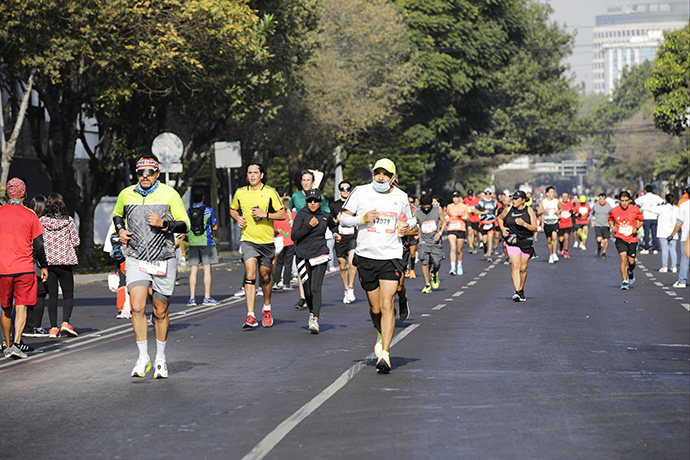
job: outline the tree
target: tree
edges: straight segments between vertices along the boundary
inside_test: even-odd
[[[664,32],[664,40],[658,50],[651,78],[647,79],[646,86],[654,96],[656,106],[654,110],[654,119],[656,127],[666,133],[679,136],[685,132],[690,124],[690,25],[680,30]]]
[[[1,155],[0,164],[1,173],[0,178],[0,189],[5,189],[7,183],[10,167],[16,151],[16,145],[26,114],[33,85],[35,70],[34,68],[29,75],[26,86],[22,88],[22,92],[21,101],[11,134],[9,140],[6,141],[4,130],[4,117],[2,101],[0,97],[0,134],[3,136],[0,139],[0,151]],[[9,87],[17,88],[17,84],[10,84]]]

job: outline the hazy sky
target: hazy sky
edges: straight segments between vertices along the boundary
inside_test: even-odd
[[[591,79],[592,33],[595,23],[595,16],[605,14],[609,5],[621,3],[621,0],[541,0],[550,4],[554,11],[552,19],[558,23],[566,26],[568,32],[577,31],[573,53],[568,60],[571,65],[571,70],[575,73],[577,82],[585,82],[588,93],[591,89]],[[628,3],[647,3],[643,0],[635,0]]]

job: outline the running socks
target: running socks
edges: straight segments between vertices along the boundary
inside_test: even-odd
[[[263,311],[271,311],[271,306],[270,304],[268,305],[264,305],[263,307]]]
[[[629,264],[627,270],[628,279],[630,279],[634,278],[634,270],[636,266],[636,264]]]
[[[147,357],[148,355],[147,346],[148,342],[149,341],[146,340],[142,341],[138,341],[136,342],[138,349],[139,353],[139,357]]]
[[[163,342],[162,342],[157,339],[156,340],[156,351],[157,349],[156,357],[156,361],[157,361],[161,360],[166,361],[165,349],[166,349],[167,341]]]

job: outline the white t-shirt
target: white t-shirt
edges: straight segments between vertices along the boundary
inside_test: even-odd
[[[559,219],[558,212],[558,206],[559,200],[556,198],[553,199],[545,198],[542,201],[543,210],[544,210],[543,216],[545,224],[553,224],[557,223]]]
[[[355,187],[343,206],[343,210],[347,210],[357,216],[361,216],[372,210],[378,211],[381,215],[373,222],[358,226],[356,251],[357,256],[380,260],[402,259],[403,249],[402,241],[397,231],[399,217],[405,213],[411,230],[416,227],[416,219],[410,207],[408,195],[395,186],[389,193],[380,193],[373,190],[372,183]]]
[[[681,241],[684,241],[688,239],[690,228],[690,200],[682,203],[679,207],[677,211],[677,224],[682,226],[680,231],[681,235]]]

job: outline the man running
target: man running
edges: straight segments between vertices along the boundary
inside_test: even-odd
[[[561,196],[559,217],[558,224],[558,233],[559,249],[558,253],[568,260],[570,257],[569,252],[569,245],[570,235],[573,225],[572,214],[573,216],[573,205],[570,199],[569,193],[563,192]]]
[[[493,199],[491,189],[487,188],[484,192],[484,197],[476,204],[475,212],[479,217],[479,234],[484,247],[484,255],[488,262],[493,262],[492,255],[494,237],[496,220],[496,211],[498,207],[497,201]]]
[[[450,261],[451,267],[449,273],[451,276],[464,274],[462,265],[463,253],[463,246],[466,238],[467,228],[466,221],[469,220],[469,211],[467,206],[462,201],[461,192],[455,191],[452,196],[452,203],[449,204],[446,209],[449,219],[447,227],[448,233],[448,239],[450,246]]]
[[[376,369],[387,374],[391,369],[389,351],[395,328],[394,300],[404,268],[402,259],[403,247],[401,238],[416,226],[416,220],[411,210],[407,195],[398,188],[392,185],[396,177],[396,166],[390,159],[380,159],[373,165],[373,183],[356,187],[344,205],[340,221],[341,225],[350,226],[359,226],[355,259],[362,288],[367,292],[371,317],[378,334],[374,351],[377,358]]]
[[[597,250],[596,255],[606,259],[607,255],[606,253],[610,237],[610,229],[608,221],[609,214],[613,208],[608,202],[606,194],[602,192],[598,195],[598,200],[593,206],[590,214],[592,218],[591,226],[594,227],[595,234],[597,245]]]
[[[264,304],[262,314],[262,325],[267,328],[273,326],[273,318],[271,308],[272,278],[271,279],[272,264],[275,252],[274,220],[282,220],[286,218],[286,214],[278,194],[275,189],[262,183],[264,172],[263,166],[259,163],[254,162],[247,165],[247,178],[249,185],[238,189],[234,195],[230,210],[230,215],[238,224],[241,230],[241,238],[240,247],[244,262],[246,279],[244,281],[247,309],[247,315],[242,328],[254,328],[259,326],[254,312],[255,307],[257,272],[260,278],[264,297]]]
[[[635,260],[637,248],[637,233],[639,228],[643,226],[644,220],[643,216],[640,210],[637,206],[631,204],[631,195],[626,191],[622,191],[619,196],[619,206],[612,209],[608,217],[609,223],[614,231],[615,245],[620,257],[620,263],[619,267],[622,280],[621,290],[628,290],[631,285],[635,283],[634,272],[636,262]]]
[[[357,237],[355,228],[338,225],[338,232],[341,236],[340,240],[335,242],[335,249],[340,269],[340,275],[344,288],[343,304],[350,304],[356,300],[353,287],[357,269],[353,264],[353,258],[355,254],[356,241]],[[352,189],[352,184],[348,181],[341,181],[338,187],[341,199],[333,202],[330,207],[331,213],[336,223],[339,223],[339,216],[342,211],[343,206],[350,194]]]
[[[132,311],[132,322],[139,355],[131,374],[132,377],[144,377],[152,367],[148,353],[148,322],[145,311],[148,295],[152,292],[153,313],[155,317],[156,357],[154,364],[154,378],[169,378],[165,354],[170,320],[168,310],[176,279],[177,263],[175,256],[175,233],[186,234],[190,227],[190,221],[181,198],[175,189],[159,181],[160,167],[158,158],[152,154],[141,154],[136,163],[137,184],[127,187],[119,193],[113,213],[113,221],[120,243],[126,246],[126,280]]]
[[[579,244],[579,248],[584,251],[586,250],[586,242],[588,235],[588,230],[590,222],[589,217],[591,210],[591,208],[587,202],[587,198],[584,194],[579,197],[579,204],[575,209],[576,240]]]
[[[432,205],[432,198],[428,194],[422,196],[420,200],[420,206],[415,213],[416,219],[420,226],[421,230],[419,249],[419,258],[422,265],[422,269],[425,285],[421,292],[424,293],[430,293],[432,289],[438,289],[440,285],[438,274],[444,254],[442,244],[442,236],[446,226],[445,216],[440,207]]]
[[[475,196],[473,188],[467,191],[467,195],[462,202],[468,207],[470,217],[469,221],[469,225],[467,228],[467,239],[469,248],[468,252],[473,255],[477,250],[477,241],[480,217],[475,212],[476,207],[479,202],[479,197]]]

